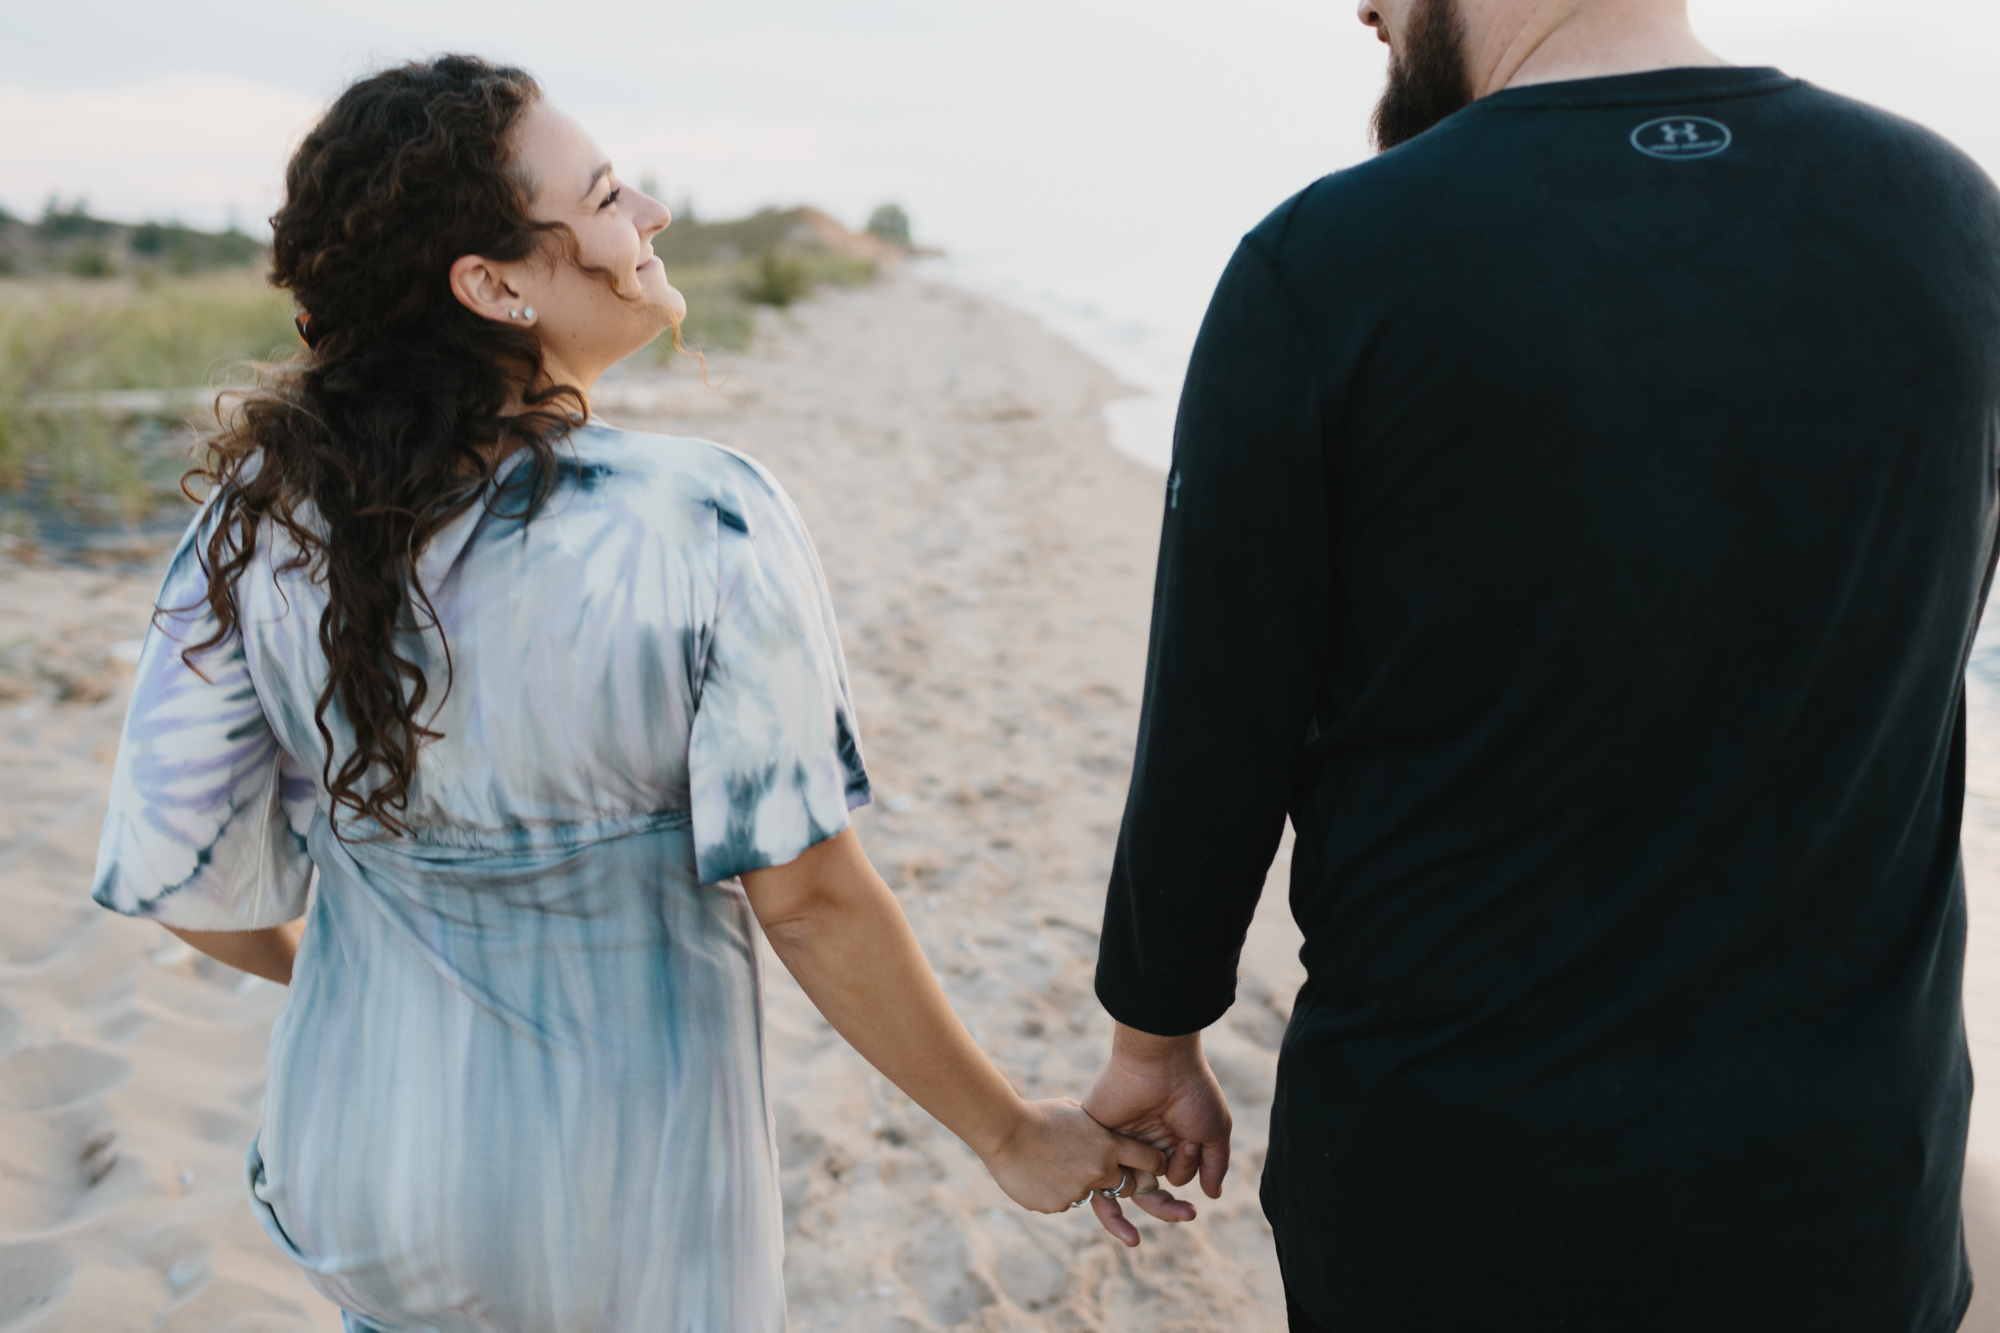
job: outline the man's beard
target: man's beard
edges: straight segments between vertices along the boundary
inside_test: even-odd
[[[1371,131],[1377,149],[1385,151],[1417,137],[1474,100],[1468,76],[1465,29],[1457,0],[1417,0],[1401,49],[1392,53],[1388,85],[1373,112]]]

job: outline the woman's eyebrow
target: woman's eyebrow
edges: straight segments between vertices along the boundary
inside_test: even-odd
[[[598,182],[611,172],[612,164],[607,161],[594,168],[584,194],[580,198],[586,201],[594,191]]]

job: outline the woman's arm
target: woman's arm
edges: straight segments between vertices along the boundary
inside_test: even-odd
[[[294,960],[304,928],[303,919],[278,926],[245,931],[191,931],[163,927],[201,953],[231,967],[285,985],[289,985]]]
[[[1166,1167],[1162,1152],[1104,1129],[1069,1099],[1025,1102],[975,1044],[952,1009],[891,892],[875,871],[851,829],[817,845],[786,866],[744,873],[742,879],[752,907],[775,951],[828,1021],[869,1062],[976,1152],[1008,1196],[1032,1211],[1058,1212],[1090,1188],[1118,1186],[1125,1168],[1156,1175]],[[1120,1238],[1136,1244],[1137,1232]]]

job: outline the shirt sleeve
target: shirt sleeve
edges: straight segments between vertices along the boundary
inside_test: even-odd
[[[206,509],[182,541],[163,584],[154,622],[144,641],[118,751],[94,880],[94,901],[114,911],[184,929],[218,931],[258,929],[294,920],[303,914],[312,870],[304,836],[314,804],[315,783],[279,747],[253,685],[241,631],[186,663],[182,650],[209,638],[215,628],[202,558],[213,517]]]
[[[1328,493],[1320,395],[1307,339],[1276,273],[1251,238],[1240,247],[1218,286],[1197,341],[1180,403],[1156,580],[1148,668],[1134,768],[1107,896],[1095,988],[1109,1014],[1129,1026],[1158,1035],[1185,1035],[1215,1022],[1233,1002],[1239,953],[1286,819],[1292,770],[1306,736],[1326,658],[1330,572]]]
[[[690,739],[689,768],[693,829],[700,882],[714,883],[751,870],[783,865],[849,826],[848,811],[869,801],[869,791],[841,647],[824,576],[801,519],[776,482],[745,461],[745,483],[725,493],[717,503],[718,600],[706,650]]]

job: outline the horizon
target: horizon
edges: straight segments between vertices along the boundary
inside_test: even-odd
[[[1139,388],[1171,398],[1212,288],[1240,235],[1311,180],[1369,157],[1367,119],[1384,82],[1385,50],[1344,1],[1244,0],[1226,10],[1185,0],[1024,0],[1003,10],[944,8],[909,0],[869,0],[832,10],[800,0],[743,0],[725,8],[604,0],[550,33],[545,12],[515,0],[420,7],[368,0],[331,12],[201,0],[169,10],[114,0],[92,8],[43,6],[17,20],[0,55],[0,207],[32,218],[52,193],[108,218],[173,220],[212,231],[232,223],[265,240],[289,149],[326,102],[355,77],[392,60],[456,47],[523,64],[598,137],[628,179],[654,178],[668,204],[717,218],[810,203],[858,230],[874,206],[893,200],[909,213],[915,239],[951,254],[944,276],[1034,309]],[[2000,6],[1969,0],[1912,0],[1889,19],[1857,0],[1690,0],[1695,29],[1725,60],[1772,66],[1929,125],[2000,177]],[[1168,403],[1135,428],[1159,453]]]
[[[811,202],[855,227],[881,201],[900,201],[928,239],[970,252],[1014,251],[1083,235],[1107,241],[1139,219],[1168,232],[1243,230],[1310,179],[1367,157],[1366,118],[1382,82],[1384,51],[1346,5],[1246,0],[1225,15],[1195,4],[1142,5],[1135,0],[1023,0],[1004,15],[941,12],[909,0],[873,0],[830,14],[802,0],[749,0],[724,12],[687,5],[660,10],[612,0],[594,7],[600,28],[662,35],[606,45],[597,29],[522,37],[539,13],[513,0],[475,10],[455,5],[418,10],[371,0],[330,15],[253,9],[241,0],[201,0],[170,12],[117,0],[101,7],[43,7],[19,20],[0,58],[0,208],[33,218],[48,198],[86,199],[96,215],[266,234],[289,149],[327,100],[355,77],[386,62],[445,49],[470,49],[522,64],[593,129],[629,178],[655,177],[668,200],[716,217]],[[1843,0],[1694,0],[1695,26],[1727,60],[1773,65],[1932,126],[2000,176],[2000,10],[1965,0],[1919,0],[1889,21]],[[1064,200],[1067,218],[1021,208],[1020,200]]]

